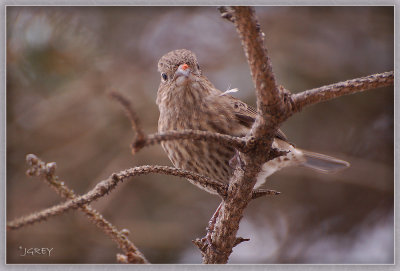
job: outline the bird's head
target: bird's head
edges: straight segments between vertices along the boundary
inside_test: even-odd
[[[188,50],[184,49],[178,49],[170,52],[166,54],[159,60],[158,65],[158,69],[161,75],[161,85],[167,85],[174,84],[177,86],[181,86],[188,83],[190,81],[195,81],[201,74],[200,68],[197,61],[195,54]]]

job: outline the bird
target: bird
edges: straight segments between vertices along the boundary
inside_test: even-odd
[[[158,132],[179,131],[190,129],[206,131],[240,137],[246,136],[253,124],[257,115],[257,110],[229,94],[230,91],[223,92],[215,87],[202,73],[195,54],[188,49],[178,49],[167,53],[161,57],[158,63],[158,70],[161,76],[161,81],[158,89],[156,101],[159,109]],[[228,183],[234,169],[230,163],[236,152],[233,147],[220,144],[216,142],[200,141],[187,139],[181,140],[164,141],[160,144],[175,167],[197,173],[224,184]],[[300,149],[289,142],[285,134],[278,128],[271,147],[287,153],[263,164],[257,178],[254,189],[259,188],[270,175],[283,168],[291,166],[303,166],[324,173],[334,173],[350,166],[348,162],[326,155]],[[213,189],[204,187],[191,180],[187,179],[192,183],[212,194],[218,194]]]

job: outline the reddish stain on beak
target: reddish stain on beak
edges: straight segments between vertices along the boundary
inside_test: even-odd
[[[189,68],[189,67],[185,62],[181,67],[182,70],[185,70]]]

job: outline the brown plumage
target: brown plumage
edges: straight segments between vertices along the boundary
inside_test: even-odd
[[[209,131],[236,136],[245,136],[251,127],[256,117],[256,110],[243,102],[215,88],[213,84],[202,74],[195,55],[190,50],[182,49],[167,53],[159,60],[158,67],[161,74],[161,82],[158,90],[157,101],[160,112],[158,127],[159,132],[189,129]],[[178,140],[161,143],[163,148],[175,167],[196,172],[226,184],[233,170],[229,165],[229,160],[234,156],[235,150],[217,143],[191,140]],[[284,167],[297,165],[301,165],[324,172],[335,172],[349,166],[347,162],[331,157],[298,149],[292,146],[287,140],[283,132],[279,130],[273,143],[273,147],[288,151],[287,155],[276,158],[264,164],[257,178],[256,188],[262,184],[268,176]],[[214,194],[216,191],[207,191]]]

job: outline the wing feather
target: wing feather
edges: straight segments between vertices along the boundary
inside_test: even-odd
[[[229,101],[233,108],[235,112],[235,116],[240,123],[248,128],[251,128],[255,120],[257,115],[257,111],[256,109],[237,99],[233,97],[228,95],[224,95],[224,97],[229,99]],[[288,140],[285,134],[279,129],[278,128],[276,135],[276,137],[282,140],[287,141],[289,141]]]

